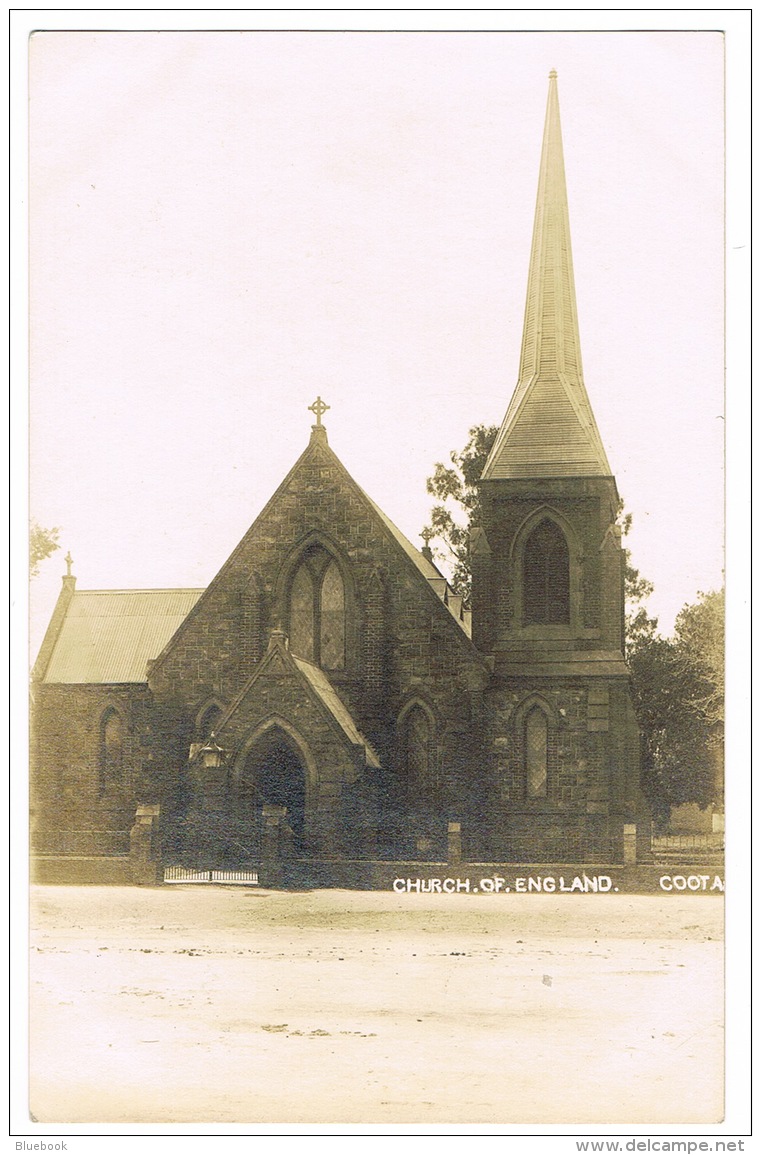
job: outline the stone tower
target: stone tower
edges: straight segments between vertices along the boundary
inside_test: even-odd
[[[488,767],[497,804],[493,827],[492,855],[509,860],[621,861],[625,826],[638,825],[640,846],[649,832],[639,790],[639,743],[624,656],[624,558],[618,525],[619,496],[584,385],[578,327],[556,75],[550,75],[518,381],[480,482],[482,521],[472,532],[473,600],[473,641],[493,662]]]

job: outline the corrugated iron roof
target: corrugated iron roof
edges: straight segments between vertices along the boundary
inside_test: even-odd
[[[114,683],[145,682],[147,662],[159,654],[202,594],[203,590],[172,589],[168,590],[117,590],[75,591],[57,639],[43,680],[47,683]]]

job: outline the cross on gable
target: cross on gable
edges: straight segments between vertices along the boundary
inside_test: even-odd
[[[421,532],[420,536],[422,537],[424,541],[427,547],[432,538],[436,536],[436,535],[433,529],[429,527],[425,527]]]
[[[316,417],[316,423],[318,427],[322,427],[322,416],[326,411],[330,409],[330,406],[323,402],[319,394],[316,400],[312,405],[307,407],[309,411],[313,412]]]

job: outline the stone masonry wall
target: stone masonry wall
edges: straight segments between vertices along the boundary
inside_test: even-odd
[[[616,510],[614,484],[606,479],[558,479],[542,481],[505,481],[483,485],[483,526],[490,552],[482,556],[474,568],[474,611],[483,612],[487,622],[478,624],[476,640],[488,650],[500,639],[505,639],[521,628],[522,623],[516,620],[515,561],[514,551],[516,539],[527,518],[545,506],[557,512],[572,528],[580,553],[581,570],[578,576],[578,620],[581,631],[594,631],[594,636],[576,638],[579,649],[621,649],[621,619],[623,591],[621,583],[622,552],[618,533],[611,530]],[[575,561],[572,548],[571,567],[573,573]]]
[[[490,695],[486,706],[489,723],[486,745],[494,800],[492,855],[518,861],[607,861],[615,854],[614,829],[621,824],[619,796],[631,769],[631,754],[618,739],[619,726],[611,714],[611,704],[628,695],[625,683],[589,679],[576,681],[516,680]],[[548,781],[546,798],[526,797],[525,742],[525,708],[538,699],[548,706]]]
[[[145,685],[36,685],[32,710],[31,770],[32,848],[41,853],[86,854],[125,853],[149,753],[147,742],[151,698]],[[122,766],[119,780],[101,784],[101,720],[107,708],[116,708],[124,722]]]
[[[388,731],[406,700],[422,692],[444,732],[453,695],[465,696],[461,684],[485,675],[482,663],[470,641],[400,547],[381,518],[326,445],[315,439],[212,583],[151,673],[150,682],[158,698],[176,697],[190,713],[214,693],[229,703],[252,673],[262,637],[280,625],[287,630],[288,578],[308,541],[317,540],[335,553],[342,571],[347,597],[347,660],[345,669],[328,675],[370,742],[388,750]],[[250,602],[252,574],[257,574],[259,616],[239,610],[242,595]],[[241,632],[257,629],[257,644]],[[368,670],[363,663],[368,656],[373,664]]]

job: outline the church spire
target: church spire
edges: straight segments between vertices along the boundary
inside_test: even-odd
[[[528,285],[518,383],[484,471],[483,478],[582,476],[612,474],[583,382],[557,86],[557,72],[551,71],[529,271]]]

